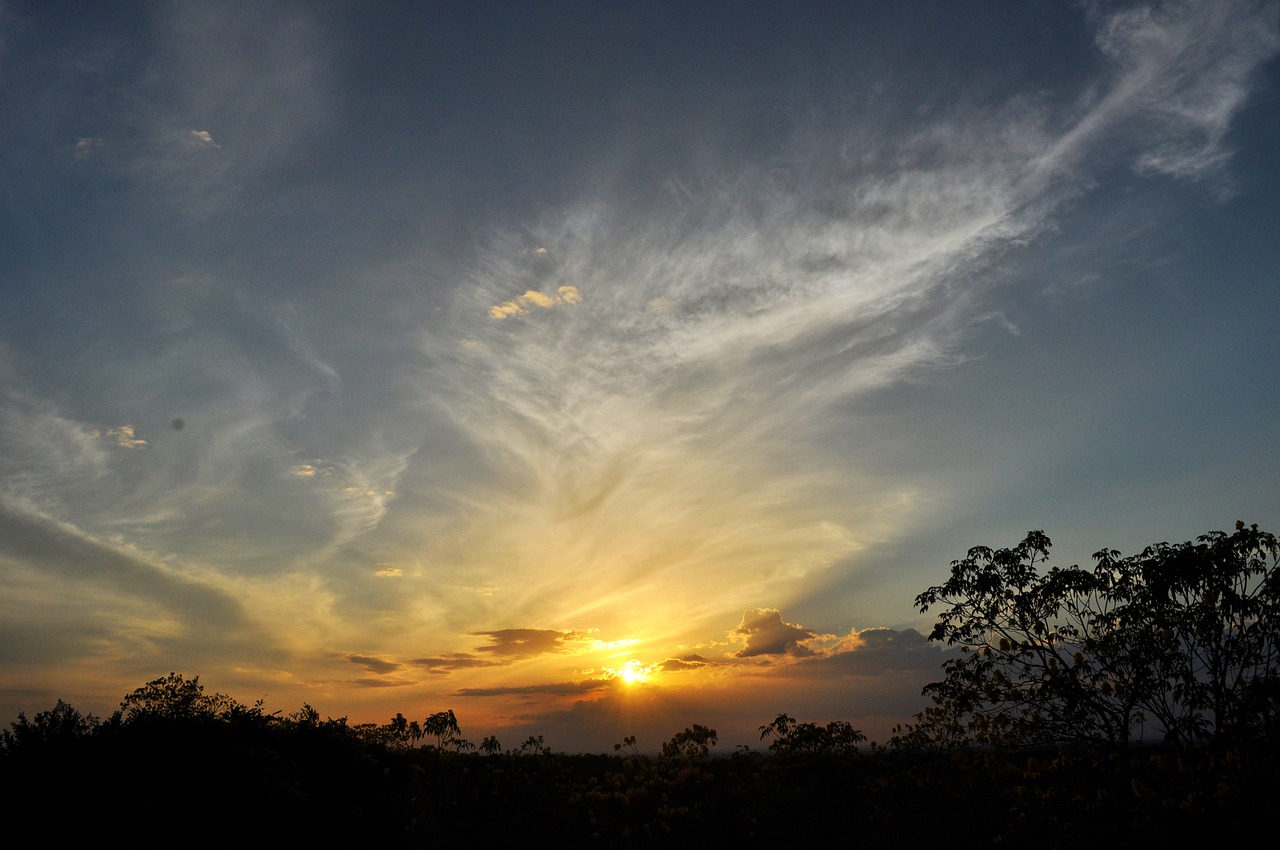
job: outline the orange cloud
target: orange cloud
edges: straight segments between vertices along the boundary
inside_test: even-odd
[[[583,299],[577,287],[570,285],[564,285],[557,288],[553,295],[536,290],[529,290],[515,299],[493,306],[489,311],[490,318],[501,320],[527,314],[531,308],[550,309],[562,305],[572,305],[581,303]]]

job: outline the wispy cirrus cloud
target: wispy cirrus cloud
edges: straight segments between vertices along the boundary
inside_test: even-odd
[[[930,496],[911,480],[877,481],[852,452],[827,451],[831,411],[900,384],[926,379],[965,359],[968,333],[992,312],[989,299],[1002,283],[992,264],[1050,230],[1065,204],[1090,188],[1093,166],[1124,150],[1137,168],[1177,174],[1227,154],[1223,129],[1246,96],[1252,72],[1276,51],[1274,13],[1240,6],[1233,15],[1193,4],[1169,4],[1148,14],[1099,21],[1104,75],[1076,100],[1014,99],[990,109],[940,110],[907,136],[876,133],[876,115],[851,116],[846,127],[798,136],[764,167],[726,160],[677,181],[681,190],[624,202],[626,184],[544,215],[528,232],[498,235],[459,294],[450,331],[428,344],[428,355],[451,368],[426,378],[431,393],[500,485],[467,497],[487,519],[472,551],[477,562],[513,557],[521,588],[494,601],[522,617],[550,598],[557,619],[577,619],[624,605],[627,598],[678,584],[691,602],[688,621],[705,623],[788,581],[794,589],[903,527]],[[559,607],[554,595],[564,571],[599,589],[593,600]],[[572,310],[543,310],[552,280],[582,296]],[[477,323],[493,309],[538,321]],[[841,439],[857,447],[857,422],[845,421]],[[511,291],[532,293],[525,303],[508,299]]]
[[[0,571],[10,587],[27,587],[37,574],[45,581],[59,581],[65,598],[81,600],[80,606],[36,622],[23,613],[22,593],[15,593],[2,607],[4,620],[24,623],[33,634],[57,630],[78,623],[77,630],[90,626],[98,633],[94,639],[79,646],[80,662],[113,663],[120,658],[149,659],[154,663],[172,653],[208,663],[222,654],[239,655],[255,644],[262,657],[280,656],[283,650],[237,598],[233,589],[215,580],[191,576],[139,548],[91,534],[67,522],[50,517],[31,504],[0,497]]]
[[[1231,153],[1225,139],[1232,119],[1247,97],[1257,68],[1280,50],[1280,10],[1276,6],[1232,2],[1208,4],[1175,2],[1137,6],[1114,13],[1101,22],[1096,43],[1116,64],[1122,80],[1115,92],[1133,95],[1135,119],[1148,125],[1149,142],[1138,156],[1135,165],[1142,171],[1168,174],[1179,178],[1200,179],[1217,173]]]

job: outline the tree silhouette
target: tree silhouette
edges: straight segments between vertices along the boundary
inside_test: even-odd
[[[785,713],[778,715],[772,723],[760,727],[761,739],[775,736],[768,749],[780,755],[817,754],[851,754],[857,752],[858,745],[866,741],[866,736],[844,721],[833,721],[823,726],[808,722],[799,722]]]
[[[17,721],[11,724],[11,729],[0,731],[0,751],[13,754],[31,751],[46,753],[54,749],[64,749],[92,736],[100,726],[99,719],[90,714],[84,715],[60,698],[54,708],[36,713],[30,721],[23,713],[19,713]]]
[[[545,755],[550,753],[550,748],[546,746],[542,735],[533,736],[531,735],[517,748],[511,752],[515,755]]]
[[[953,562],[950,580],[917,596],[920,611],[946,604],[929,638],[961,647],[962,655],[944,664],[945,678],[924,688],[935,704],[918,717],[907,738],[940,742],[970,739],[988,743],[1044,743],[1097,742],[1125,748],[1148,720],[1168,739],[1191,740],[1274,727],[1280,642],[1280,574],[1277,570],[1277,538],[1238,522],[1235,535],[1214,532],[1182,545],[1157,544],[1128,559],[1111,549],[1098,552],[1093,570],[1054,567],[1041,574],[1051,546],[1048,537],[1036,530],[1011,549],[972,548],[964,559]]]
[[[170,672],[167,676],[155,679],[136,689],[122,700],[117,717],[126,724],[144,721],[185,721],[199,719],[230,719],[240,716],[261,716],[261,700],[253,707],[245,706],[229,696],[221,693],[206,694],[197,676],[188,680],[180,674]]]
[[[694,725],[677,734],[662,746],[661,758],[691,761],[703,761],[709,756],[711,747],[717,743],[717,734],[715,730],[699,724]]]
[[[458,751],[473,749],[475,745],[461,737],[460,729],[454,712],[450,709],[430,715],[423,723],[422,727],[424,734],[435,736],[437,749],[443,749],[449,746]]]
[[[1121,627],[1154,634],[1161,649],[1158,668],[1168,685],[1149,709],[1172,735],[1186,741],[1254,736],[1276,731],[1280,674],[1280,546],[1275,536],[1238,521],[1234,535],[1212,531],[1193,542],[1171,545],[1164,542],[1148,548],[1135,558],[1115,561],[1108,552],[1106,563],[1124,583],[1126,603],[1118,613]]]
[[[797,720],[784,713],[780,713],[772,723],[760,726],[759,729],[761,740],[776,734],[780,738],[787,735],[791,726],[795,724]]]
[[[401,713],[397,713],[385,727],[387,737],[390,743],[397,746],[408,746],[411,740],[411,725],[407,718]]]

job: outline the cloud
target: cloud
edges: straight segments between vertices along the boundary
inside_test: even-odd
[[[413,683],[403,680],[378,678],[376,679],[360,679],[350,680],[349,684],[353,685],[357,687],[376,689],[405,687]]]
[[[334,550],[371,531],[382,521],[397,493],[391,486],[396,482],[407,464],[408,452],[403,454],[387,453],[364,459],[354,454],[331,460],[315,459],[309,463],[295,464],[287,469],[287,477],[315,482],[335,523],[330,530],[332,537],[329,548]]]
[[[702,669],[715,664],[701,655],[693,654],[675,658],[667,658],[658,665],[658,669],[662,672],[682,672]]]
[[[553,295],[530,289],[517,298],[494,306],[488,310],[491,318],[500,320],[525,315],[532,308],[547,310],[562,305],[573,305],[582,303],[582,297],[577,287],[570,285],[563,285],[558,287]]]
[[[898,630],[879,627],[860,630],[854,629],[828,647],[797,663],[792,671],[794,675],[810,674],[824,677],[834,675],[859,676],[876,676],[907,672],[927,673],[941,679],[943,662],[954,652],[928,640],[925,636],[915,629]]]
[[[102,138],[88,137],[83,137],[78,140],[73,149],[75,159],[80,160],[87,159],[93,155],[96,150],[104,145],[104,141]]]
[[[610,679],[594,679],[585,681],[549,683],[520,686],[507,686],[483,688],[463,688],[455,692],[458,696],[483,697],[522,695],[542,695],[557,696],[576,695],[611,689],[613,686]]]
[[[474,635],[489,637],[493,644],[475,648],[479,651],[512,658],[525,658],[547,653],[560,653],[568,650],[567,642],[589,639],[587,633],[571,630],[567,631],[517,628],[473,633]]]
[[[487,580],[487,563],[504,563],[522,582],[497,594],[527,617],[550,608],[562,623],[626,608],[630,599],[679,587],[690,633],[766,599],[782,603],[816,591],[834,565],[856,570],[863,552],[918,532],[920,514],[946,499],[937,469],[885,472],[899,437],[876,431],[877,400],[937,381],[972,355],[971,344],[992,315],[1012,331],[1021,315],[1009,305],[1026,295],[1013,253],[1047,237],[1080,196],[1111,175],[1118,155],[1128,164],[1164,145],[1203,145],[1211,115],[1176,121],[1165,114],[1210,77],[1246,87],[1275,29],[1269,15],[1220,15],[1203,5],[1171,4],[1153,26],[1178,34],[1178,46],[1145,36],[1115,34],[1101,59],[1106,73],[1047,94],[983,103],[977,95],[910,121],[909,133],[892,131],[897,106],[840,113],[830,124],[780,142],[765,165],[727,153],[702,161],[664,160],[662,168],[688,189],[677,197],[643,193],[625,172],[589,185],[604,187],[494,235],[456,294],[451,327],[424,338],[423,356],[447,366],[422,377],[421,392],[451,423],[481,476],[456,476],[451,496],[472,510],[455,550]],[[569,281],[589,298],[577,309],[550,308],[554,282]],[[813,650],[812,643],[769,643],[763,634],[743,646],[744,653]],[[564,600],[565,574],[594,589],[591,602]],[[1203,44],[1188,43],[1199,15],[1208,15]],[[544,315],[555,311],[555,321],[480,321]],[[529,244],[555,246],[547,255],[529,251]]]
[[[403,665],[397,662],[384,660],[373,656],[357,655],[348,655],[347,660],[354,664],[362,666],[374,673],[380,674],[386,674],[398,671],[403,669]]]
[[[1185,178],[1198,178],[1217,169],[1231,153],[1223,144],[1231,120],[1246,98],[1254,70],[1280,50],[1277,24],[1280,18],[1279,7],[1232,2],[1212,3],[1173,2],[1121,10],[1105,22],[1098,35],[1098,46],[1130,74],[1153,77],[1151,94],[1144,105],[1145,116],[1166,137],[1138,157],[1138,169]]]
[[[729,633],[730,640],[744,644],[743,648],[734,655],[739,658],[746,658],[767,655],[782,655],[801,657],[812,655],[814,651],[804,644],[815,637],[815,633],[798,625],[786,623],[777,609],[761,609],[746,610],[739,626]]]
[[[105,431],[94,430],[90,432],[93,437],[106,439],[123,448],[136,449],[146,448],[148,441],[136,437],[133,425],[123,425],[106,429]]]
[[[1224,141],[1230,122],[1248,95],[1256,70],[1280,51],[1280,7],[1233,0],[1218,3],[1172,2],[1134,6],[1099,19],[1096,41],[1101,52],[1111,60],[1115,74],[1104,94],[1088,107],[1075,125],[1050,145],[1037,164],[1054,168],[1076,161],[1107,134],[1119,134],[1126,149],[1138,149],[1134,165],[1142,172],[1197,179],[1215,174],[1231,154]]]
[[[187,136],[188,144],[194,147],[201,148],[211,148],[216,149],[220,147],[213,139],[210,133],[204,130],[190,130]]]
[[[794,660],[783,668],[788,676],[829,675],[871,676],[903,672],[940,671],[945,650],[913,628],[899,630],[882,627],[852,630],[844,636],[817,634],[801,626],[785,622],[777,609],[754,609],[744,613],[741,624],[729,634],[730,642],[745,644],[733,657],[781,656]],[[705,662],[699,655],[684,659]],[[677,662],[671,669],[686,669]]]
[[[29,506],[0,497],[0,567],[8,586],[28,585],[72,599],[82,592],[92,595],[92,616],[100,635],[80,647],[81,653],[109,658],[118,652],[138,658],[167,657],[176,651],[193,663],[227,653],[237,657],[246,650],[261,658],[274,658],[279,648],[249,616],[238,599],[212,582],[200,580],[127,544],[100,539],[68,523],[54,519]],[[65,612],[72,623],[88,616],[83,609]]]
[[[453,653],[440,656],[415,658],[410,663],[424,668],[433,673],[448,673],[454,670],[502,666],[510,664],[514,660],[494,660],[467,653]]]

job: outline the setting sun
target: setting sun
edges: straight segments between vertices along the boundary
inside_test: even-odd
[[[638,660],[630,659],[618,672],[618,678],[622,679],[628,686],[643,682],[648,681],[649,677],[649,672],[648,668],[643,667]]]

